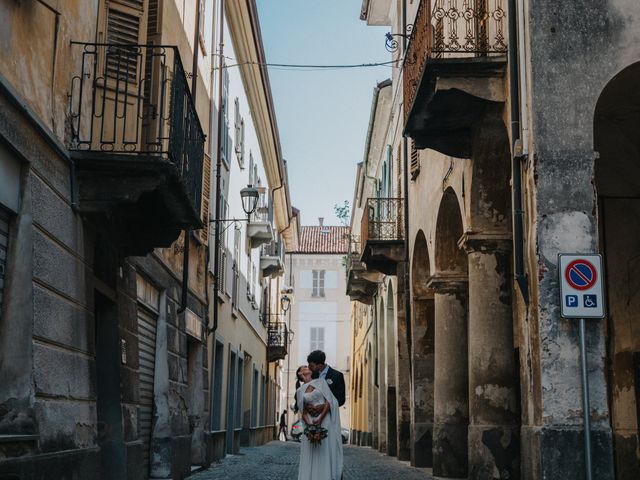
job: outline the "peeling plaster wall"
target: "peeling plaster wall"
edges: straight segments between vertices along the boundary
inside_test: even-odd
[[[98,478],[100,474],[100,427],[97,410],[96,333],[94,312],[97,265],[110,255],[113,245],[94,254],[98,235],[72,208],[72,172],[64,147],[68,139],[68,95],[72,77],[80,66],[79,47],[71,47],[71,41],[94,41],[98,1],[47,0],[17,2],[5,0],[0,2],[0,72],[11,93],[0,95],[0,140],[22,161],[22,207],[10,225],[14,234],[9,261],[6,317],[13,323],[0,325],[0,336],[11,343],[0,348],[0,377],[4,386],[0,398],[0,434],[32,434],[38,437],[3,444],[0,454],[0,474],[17,474],[21,478],[32,478],[33,470],[48,471],[48,478]],[[121,399],[122,448],[126,450],[126,469],[132,479],[141,476],[142,447],[138,430],[138,404],[139,400],[136,271],[143,271],[166,294],[168,305],[165,337],[167,341],[165,369],[167,377],[166,405],[159,405],[158,417],[164,419],[162,437],[169,443],[164,458],[169,466],[169,476],[180,477],[190,471],[190,416],[206,419],[207,375],[206,363],[195,365],[193,374],[205,379],[200,412],[189,411],[187,388],[186,335],[184,317],[176,314],[181,292],[179,269],[153,255],[142,258],[118,259],[110,265],[117,310],[117,343],[109,346],[120,360],[115,367],[121,381],[115,395]],[[200,296],[189,295],[188,307],[201,318],[205,318],[203,299],[203,271],[193,267],[191,286]],[[203,249],[191,256],[193,264],[203,265]],[[28,379],[27,388],[21,387],[20,378]],[[25,361],[19,361],[16,352],[22,352]],[[17,109],[16,102],[31,112]],[[12,460],[6,457],[26,455]]]
[[[576,468],[581,462],[581,453],[569,455],[567,449],[579,449],[578,432],[581,426],[580,380],[576,321],[559,319],[557,253],[564,252],[598,251],[596,191],[594,185],[593,117],[597,100],[608,81],[623,68],[640,59],[637,47],[640,37],[638,26],[638,4],[632,0],[555,2],[550,0],[529,0],[528,7],[529,100],[531,128],[530,161],[525,172],[527,189],[528,265],[533,297],[530,314],[521,331],[525,346],[522,367],[528,390],[533,394],[532,405],[527,405],[525,418],[527,442],[533,442],[539,448],[524,465],[525,478],[548,477],[578,478]],[[603,322],[589,322],[587,328],[592,419],[594,426],[594,466],[597,478],[613,478],[612,448],[605,378],[605,351]],[[565,459],[561,464],[551,459],[561,457]]]

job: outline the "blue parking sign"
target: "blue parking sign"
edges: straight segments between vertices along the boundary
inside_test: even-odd
[[[605,317],[604,280],[603,263],[602,258],[599,254],[591,253],[582,253],[568,254],[560,253],[558,257],[558,271],[560,291],[559,302],[560,316],[564,318],[587,318],[600,319]]]
[[[577,307],[578,305],[578,296],[576,295],[566,295],[565,300],[566,306],[569,307]]]

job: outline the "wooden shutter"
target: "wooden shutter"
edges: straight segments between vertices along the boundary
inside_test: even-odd
[[[143,45],[147,43],[147,30],[149,26],[147,19],[148,0],[104,0],[104,8],[100,10],[105,19],[100,21],[102,41],[112,44],[133,45]],[[105,61],[105,73],[108,78],[126,78],[127,83],[137,85],[142,74],[143,57],[144,52],[140,52],[124,50],[114,55],[107,55]],[[157,20],[158,7],[157,0],[153,0],[154,14]]]
[[[224,292],[226,287],[225,283],[226,277],[225,272],[226,274],[226,261],[227,259],[226,254],[226,250],[222,244],[220,246],[219,261],[218,280],[219,278],[218,291],[220,292]]]
[[[209,155],[205,153],[204,158],[202,177],[202,187],[201,210],[201,219],[204,225],[200,232],[200,240],[206,245],[208,245],[210,223],[209,222],[210,195],[211,185],[211,159]]]
[[[416,179],[420,172],[420,166],[419,151],[415,148],[415,144],[413,140],[411,140],[410,168],[411,179],[414,180]]]

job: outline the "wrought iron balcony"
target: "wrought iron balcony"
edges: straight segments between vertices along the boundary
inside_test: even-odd
[[[252,248],[257,248],[273,241],[274,235],[272,224],[272,217],[273,213],[266,199],[266,191],[262,191],[260,197],[257,209],[249,218],[247,233],[251,247]]]
[[[284,359],[287,355],[289,343],[289,336],[287,327],[285,322],[279,322],[269,322],[267,333],[267,340],[268,361],[271,362]]]
[[[362,251],[361,260],[367,265],[367,270],[381,272],[388,275],[395,275],[397,263],[404,261],[404,231],[403,198],[368,198],[362,221],[361,230]]]
[[[437,148],[441,145],[421,138],[421,122],[433,121],[433,117],[449,104],[461,99],[442,98],[442,103],[433,112],[425,112],[426,104],[430,102],[435,78],[488,77],[502,73],[507,51],[507,37],[506,0],[421,0],[417,11],[404,60],[403,73],[405,125],[405,133],[415,140],[418,148],[433,148],[448,154],[456,154],[455,146],[450,147],[455,151],[446,151],[449,147]],[[440,85],[438,90],[456,88],[473,96],[486,97],[487,86],[483,85],[461,87],[450,83]],[[439,127],[439,135],[447,135],[446,128]]]
[[[271,276],[276,277],[284,273],[284,245],[282,241],[273,241],[270,243],[261,246],[260,267],[264,277]]]
[[[132,251],[141,252],[160,246],[168,246],[183,228],[201,228],[201,200],[205,136],[198,117],[178,50],[172,46],[87,43],[74,43],[75,48],[81,48],[79,67],[73,72],[70,100],[71,135],[68,148],[76,162],[79,181],[80,209],[88,214],[103,214],[123,220],[125,237],[132,237],[138,226],[152,233],[154,239],[130,246]]]
[[[383,276],[380,272],[374,271],[368,271],[365,263],[361,261],[360,235],[348,235],[346,240],[347,242],[347,254],[345,257],[346,281],[346,293],[352,301],[358,301],[365,304],[373,304],[373,296],[377,290],[378,284],[382,281]]]

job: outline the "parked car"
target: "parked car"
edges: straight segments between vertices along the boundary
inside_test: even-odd
[[[344,444],[348,443],[349,439],[349,429],[345,428],[341,428],[342,443]]]
[[[299,442],[304,430],[304,422],[300,419],[293,423],[291,429],[290,435],[293,440]]]

